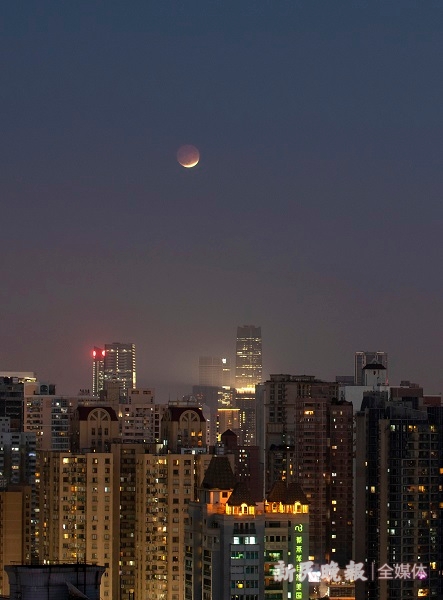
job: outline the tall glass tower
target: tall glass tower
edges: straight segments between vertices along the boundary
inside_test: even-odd
[[[236,355],[235,388],[253,387],[262,381],[262,346],[261,327],[257,327],[253,325],[246,325],[237,327]]]
[[[257,327],[253,325],[246,325],[237,327],[236,356],[235,385],[236,390],[235,395],[235,407],[239,409],[239,426],[242,434],[241,445],[255,445],[256,439],[256,410],[255,385],[262,381],[262,346],[261,327]]]

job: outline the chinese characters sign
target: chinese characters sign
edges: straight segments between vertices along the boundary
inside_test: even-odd
[[[320,571],[313,571],[314,564],[313,561],[297,562],[296,567],[291,564],[286,565],[281,559],[274,567],[274,580],[280,582],[286,580],[293,583],[295,573],[297,581],[302,582],[306,580],[313,582],[317,582],[323,580],[335,582],[354,581],[360,580],[366,582],[369,578],[365,576],[364,563],[356,563],[351,560],[345,569],[341,570],[338,564],[333,561],[320,566]],[[379,579],[415,579],[422,580],[427,578],[427,567],[420,563],[396,563],[391,566],[386,564],[376,570],[373,564],[370,579],[374,581],[376,574]]]

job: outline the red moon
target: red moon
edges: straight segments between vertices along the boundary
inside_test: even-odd
[[[191,168],[197,165],[200,158],[200,154],[198,150],[195,146],[191,145],[185,145],[180,147],[177,153],[177,159],[180,165],[186,168]]]

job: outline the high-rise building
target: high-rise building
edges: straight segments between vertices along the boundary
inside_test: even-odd
[[[108,382],[114,382],[119,384],[124,393],[130,388],[136,388],[136,369],[135,344],[131,343],[125,343],[115,342],[111,344],[105,344],[104,367],[104,385]]]
[[[34,432],[10,432],[7,426],[5,430],[0,432],[0,489],[5,489],[10,486],[23,485],[27,485],[33,487],[35,483],[36,459],[36,436]],[[8,417],[1,420],[8,422]]]
[[[106,572],[101,585],[100,598],[110,600],[119,597],[120,545],[119,540],[120,518],[120,482],[118,478],[119,471],[114,464],[114,454],[107,452],[68,453],[51,451],[41,453],[40,466],[40,512],[39,553],[40,563],[75,563],[84,565],[93,563],[106,567]]]
[[[155,403],[155,393],[153,389],[135,389],[131,388],[124,399],[124,402],[118,404],[118,414],[120,423],[121,439],[123,443],[134,443],[157,444],[161,443],[161,420],[167,408],[167,405]]]
[[[165,452],[177,453],[184,452],[206,452],[206,420],[200,407],[194,405],[180,404],[175,405],[170,402],[161,421],[161,437]]]
[[[118,442],[120,437],[118,417],[114,409],[106,406],[78,406],[72,414],[71,431],[71,450],[74,452],[109,452],[112,443]]]
[[[199,386],[207,386],[220,388],[221,387],[230,387],[231,383],[231,373],[230,360],[229,358],[221,357],[204,356],[199,358]]]
[[[31,373],[23,373],[21,378],[19,373],[14,373],[14,376],[4,376],[0,375],[0,417],[10,417],[10,430],[20,432],[24,430],[24,405],[25,389],[29,391],[32,388],[31,394],[55,395],[55,385],[47,383],[37,383],[35,377],[31,377]]]
[[[243,444],[248,445],[256,445],[256,411],[255,386],[261,382],[262,378],[262,348],[261,327],[257,327],[253,325],[246,325],[237,327],[236,356],[235,387],[236,390],[234,402],[234,406],[239,409],[239,426],[243,433]]]
[[[163,455],[145,454],[137,456],[137,494],[135,543],[137,568],[136,575],[135,598],[146,598],[152,600],[183,600],[183,590],[185,559],[184,527],[188,519],[188,507],[194,493],[194,475],[196,454],[167,454]]]
[[[217,419],[216,426],[217,436],[217,440],[220,440],[220,436],[225,432],[229,430],[236,434],[240,444],[242,445],[243,439],[239,425],[239,409],[233,408],[219,408],[217,411]]]
[[[81,452],[77,453],[41,452],[40,487],[40,497],[41,525],[39,535],[40,561],[49,563],[72,562],[78,564],[94,563],[106,566],[106,572],[101,584],[100,598],[119,598],[131,600],[136,597],[135,588],[143,585],[147,564],[152,557],[142,551],[137,555],[136,545],[144,548],[146,514],[136,510],[144,504],[144,498],[138,497],[146,495],[146,480],[137,478],[137,461],[146,462],[149,450],[148,445],[140,443],[111,444],[110,452]],[[159,490],[153,488],[149,490],[153,502],[159,501],[159,513],[163,513],[166,494],[162,497]],[[172,525],[169,530],[172,540],[173,530]],[[190,492],[182,490],[185,497]],[[175,478],[171,482],[171,488],[175,483]],[[141,567],[137,560],[143,561]],[[171,515],[173,501],[171,497]]]
[[[31,529],[31,487],[22,486],[24,487],[17,486],[4,490],[0,489],[0,598],[10,597],[9,580],[6,573],[5,566],[12,564],[25,564],[29,565],[31,562],[32,527]]]
[[[94,347],[92,354],[92,396],[98,396],[100,392],[104,387],[104,366],[105,350],[98,347]]]
[[[192,389],[192,394],[198,402],[205,405],[209,408],[210,412],[209,423],[210,421],[210,444],[214,445],[217,440],[217,431],[216,427],[217,419],[217,412],[219,407],[231,407],[234,394],[234,389],[230,387],[231,377],[230,359],[219,357],[205,356],[199,358],[199,385],[194,385]]]
[[[239,422],[239,428],[241,432],[242,445],[256,445],[256,403],[255,388],[240,388],[236,389],[235,398],[235,406],[238,410]]]
[[[38,516],[36,490],[37,455],[36,450],[36,434],[32,432],[24,432],[10,431],[10,421],[9,417],[2,417],[1,422],[0,439],[0,492],[6,494],[2,497],[6,503],[13,497],[6,492],[20,492],[21,496],[17,496],[19,502],[25,502],[26,496],[26,527],[22,529],[21,524],[17,523],[17,532],[21,529],[22,539],[15,538],[14,543],[22,544],[22,561],[28,561],[35,560],[37,555],[36,540],[37,522]],[[14,528],[9,528],[5,526],[0,536],[5,544],[9,534],[13,534]],[[0,561],[5,560],[7,553],[0,551]],[[13,544],[12,539],[9,539],[9,545]]]
[[[337,399],[338,383],[320,381],[311,376],[294,376],[282,374],[273,376],[260,387],[258,406],[259,422],[257,445],[262,449],[265,472],[265,488],[268,492],[276,481],[298,482],[306,495],[310,506],[311,523],[310,528],[310,557],[320,563],[335,561],[343,567],[352,557],[353,522],[353,403]]]
[[[186,543],[184,600],[257,600],[261,598],[280,600],[284,598],[308,598],[308,581],[301,582],[297,576],[297,568],[301,562],[308,560],[308,503],[299,485],[293,483],[288,486],[283,482],[276,484],[267,497],[258,502],[252,497],[245,483],[236,482],[227,456],[213,456],[198,491],[197,501],[190,502],[189,517],[185,525]],[[294,566],[293,577],[277,580],[274,576],[276,567],[281,564]]]
[[[236,355],[235,378],[235,388],[252,388],[262,380],[262,344],[261,327],[257,327],[253,325],[246,325],[237,327]]]
[[[443,431],[442,406],[422,408],[418,397],[404,395],[398,387],[395,393],[400,399],[396,400],[386,392],[367,392],[356,418],[356,525],[355,560],[366,563],[366,570],[371,574],[366,582],[357,581],[356,596],[359,600],[365,599],[404,600],[411,598],[443,598],[443,587],[441,574],[443,562],[442,517],[443,509],[441,502]],[[410,391],[420,393],[420,388],[405,388]]]
[[[41,386],[37,383],[25,384],[24,395],[24,408],[23,429],[27,432],[34,432],[36,436],[37,446],[37,451],[44,450],[53,450],[68,451],[70,448],[70,420],[73,408],[77,406],[78,401],[77,397],[71,398],[63,397],[52,394],[40,394]]]
[[[364,380],[364,374],[363,370],[365,366],[371,363],[378,363],[384,366],[386,370],[386,379],[387,381],[388,359],[388,353],[381,351],[359,351],[355,353],[354,366],[354,384],[358,386],[365,385]]]

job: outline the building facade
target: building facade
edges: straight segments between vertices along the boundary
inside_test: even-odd
[[[185,550],[184,539],[184,528],[188,518],[188,507],[194,493],[194,477],[196,456],[192,454],[167,454],[163,455],[147,454],[139,454],[137,460],[136,530],[135,534],[136,562],[135,598],[143,598],[147,600],[183,600],[184,564]]]
[[[234,407],[239,409],[239,428],[242,433],[243,438],[242,443],[246,445],[256,445],[256,409],[255,386],[261,382],[262,378],[262,348],[261,327],[257,327],[252,325],[246,325],[237,327],[236,354],[235,385],[235,390]]]
[[[155,403],[155,393],[153,389],[137,389],[129,388],[123,402],[120,402],[118,408],[118,414],[120,425],[121,439],[123,443],[161,444],[161,421],[168,405],[160,404]]]
[[[354,362],[354,385],[359,386],[365,385],[364,380],[364,375],[363,370],[365,366],[371,363],[379,363],[385,367],[386,371],[386,379],[387,381],[388,361],[388,354],[383,351],[359,351],[355,353]]]
[[[136,365],[135,344],[131,343],[125,343],[115,342],[110,344],[105,344],[104,367],[104,388],[107,381],[117,383],[124,392],[130,388],[136,388]]]
[[[253,325],[246,325],[237,327],[236,352],[235,379],[235,388],[253,388],[262,381],[262,342],[261,327],[257,327]]]
[[[441,504],[442,458],[442,407],[432,409],[429,414],[426,409],[419,406],[416,398],[394,401],[385,393],[372,392],[367,394],[357,415],[356,480],[356,549],[356,560],[367,563],[368,571],[374,569],[376,577],[371,577],[365,582],[357,582],[357,599],[403,600],[420,597],[442,598],[442,572],[443,546],[441,522],[443,509]],[[413,570],[418,565],[424,565],[424,573],[416,577]],[[401,568],[403,576],[397,577]]]
[[[28,486],[10,486],[9,489],[0,489],[0,596],[8,597],[10,593],[9,582],[5,567],[11,564],[31,564],[33,544],[31,523],[32,507],[32,489]]]
[[[22,432],[24,429],[24,401],[25,393],[55,395],[55,385],[46,383],[38,383],[35,379],[31,377],[31,373],[27,374],[24,373],[22,377],[14,376],[8,377],[0,375],[0,417],[10,417],[10,427],[11,431]]]
[[[104,366],[105,350],[98,347],[94,347],[92,353],[92,396],[99,396],[100,391],[104,389]]]
[[[225,357],[219,357],[206,356],[202,357],[199,357],[199,386],[218,387],[216,388],[226,387],[230,388],[231,382],[231,372],[230,359]]]
[[[41,563],[85,563],[104,566],[106,569],[103,577],[100,598],[112,600],[119,597],[120,545],[119,529],[120,513],[119,493],[120,483],[114,474],[119,471],[114,468],[114,455],[110,453],[91,452],[85,453],[41,452],[40,464],[39,506],[40,516],[39,541],[39,557]]]
[[[113,408],[106,406],[78,406],[73,412],[71,422],[71,449],[75,452],[109,452],[112,444],[120,441],[120,427],[117,415]]]
[[[333,560],[343,566],[352,558],[353,514],[353,408],[351,403],[337,399],[338,383],[323,382],[312,376],[294,376],[282,374],[273,376],[261,386],[259,409],[261,413],[257,445],[262,449],[265,474],[265,490],[269,491],[275,482],[280,480],[299,483],[309,502],[311,519],[310,532],[310,555],[315,562],[322,563]]]
[[[186,531],[185,584],[185,600],[278,600],[307,598],[307,582],[300,582],[297,576],[297,564],[308,559],[308,506],[304,495],[296,484],[287,485],[282,482],[274,487],[267,499],[258,503],[253,500],[246,485],[236,482],[228,460],[226,456],[213,456],[198,492],[197,500],[191,503]],[[276,570],[281,564],[294,567],[291,578],[275,577]]]
[[[78,403],[78,399],[73,399],[54,395],[30,394],[30,390],[25,390],[24,405],[24,426],[24,431],[35,433],[37,442],[37,450],[52,450],[67,451],[70,447],[70,419],[74,408]]]

